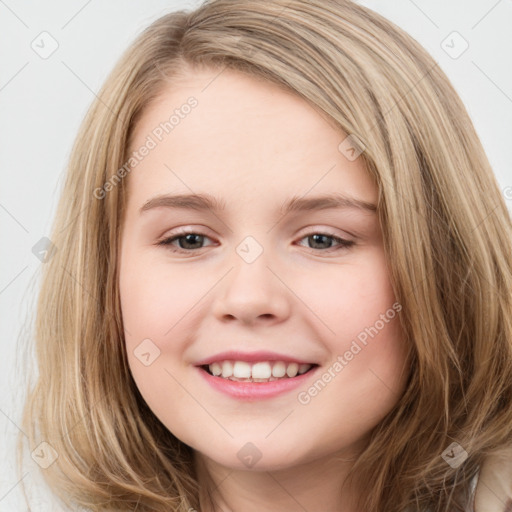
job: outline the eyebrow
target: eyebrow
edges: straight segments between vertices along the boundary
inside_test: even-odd
[[[376,212],[377,208],[375,204],[359,199],[340,194],[331,194],[307,198],[306,197],[294,196],[283,204],[281,208],[281,212],[311,211],[329,209],[355,209],[372,212]],[[156,208],[166,207],[164,208],[189,209],[200,211],[210,210],[214,212],[225,210],[226,206],[225,201],[217,199],[209,194],[182,194],[180,195],[162,195],[156,196],[146,201],[140,209],[140,214]]]

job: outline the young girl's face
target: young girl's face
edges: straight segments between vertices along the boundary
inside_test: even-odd
[[[369,206],[376,203],[378,190],[346,138],[301,98],[264,82],[230,70],[201,70],[172,85],[146,110],[137,126],[131,149],[141,157],[128,177],[128,197],[120,259],[120,293],[128,359],[135,382],[152,411],[174,435],[214,463],[233,468],[278,469],[360,451],[371,429],[390,411],[404,390],[407,346],[399,328],[399,313],[390,282],[377,213]],[[229,374],[231,360],[239,376],[250,370],[263,378],[272,371],[280,378],[271,382],[236,382],[206,373],[202,363],[218,361],[211,369]],[[298,371],[292,362],[315,365],[312,370],[296,377],[280,377],[284,371]],[[335,195],[347,199],[336,206],[318,198]],[[184,200],[172,199],[182,195],[209,197]]]

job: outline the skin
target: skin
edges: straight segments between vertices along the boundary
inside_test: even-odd
[[[337,148],[346,135],[299,97],[270,84],[234,71],[197,69],[172,84],[146,110],[135,129],[132,148],[139,148],[153,130],[192,95],[199,103],[131,172],[121,240],[119,288],[129,364],[136,384],[152,411],[175,436],[194,449],[200,481],[204,483],[207,476],[215,482],[215,509],[204,503],[202,511],[331,511],[358,512],[353,503],[363,485],[340,486],[355,457],[364,449],[371,431],[395,405],[405,387],[407,350],[396,314],[308,404],[300,404],[296,395],[314,384],[314,378],[299,389],[274,398],[244,403],[214,390],[205,382],[194,363],[227,349],[274,350],[320,364],[320,375],[328,370],[366,327],[373,326],[395,301],[385,257],[381,229],[375,212],[352,208],[280,213],[280,206],[293,195],[310,197],[336,191],[375,204],[378,190],[365,169],[362,157],[350,162]],[[155,195],[190,193],[209,193],[227,203],[224,212],[198,211],[160,207],[140,213],[140,208]],[[253,236],[264,252],[250,265],[235,250],[246,236]],[[161,354],[147,367],[134,354],[143,339],[150,339]],[[202,239],[175,241],[172,246],[158,245],[159,240],[173,236],[180,227],[206,236]],[[261,452],[261,459],[250,468],[236,456],[249,441]],[[355,242],[350,248],[340,247],[334,239],[312,240],[310,234],[326,233]],[[170,251],[182,247],[183,254]]]

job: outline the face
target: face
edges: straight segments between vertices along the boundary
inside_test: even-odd
[[[265,470],[288,468],[311,461],[359,451],[372,428],[390,411],[404,390],[406,347],[399,328],[399,312],[389,278],[377,214],[370,205],[376,205],[377,190],[362,162],[347,146],[346,136],[302,99],[271,84],[233,71],[195,71],[168,89],[145,111],[136,128],[131,149],[141,156],[127,178],[129,186],[120,253],[120,295],[129,365],[137,386],[152,411],[174,435],[209,460],[226,467]],[[175,199],[183,195],[207,195],[214,204],[192,199]],[[212,373],[225,372],[219,376],[210,375],[201,364],[213,361]],[[315,200],[325,196],[343,198],[339,203]],[[233,365],[238,381],[227,378]],[[245,382],[246,374],[265,381]]]

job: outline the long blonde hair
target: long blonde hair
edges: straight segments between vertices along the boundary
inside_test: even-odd
[[[123,217],[127,176],[119,171],[129,159],[131,137],[143,110],[172,82],[193,68],[234,69],[268,80],[300,96],[346,134],[351,134],[364,144],[363,159],[379,188],[378,213],[382,226],[389,269],[397,301],[402,305],[401,323],[411,347],[411,366],[407,387],[394,408],[372,432],[370,443],[353,467],[352,477],[371,484],[361,498],[361,510],[368,512],[397,512],[412,506],[419,510],[464,510],[470,481],[487,456],[509,448],[512,442],[512,223],[490,165],[464,106],[439,66],[412,37],[373,11],[346,0],[212,0],[191,12],[181,11],[165,15],[148,27],[125,53],[108,78],[84,120],[75,143],[51,236],[56,252],[44,266],[34,332],[39,375],[25,406],[24,429],[29,433],[31,450],[44,440],[60,455],[43,475],[62,500],[96,510],[180,511],[199,510],[199,489],[191,449],[171,434],[147,407],[131,377],[126,357],[118,285],[119,234]],[[469,454],[457,468],[447,464],[441,454],[454,441]]]

